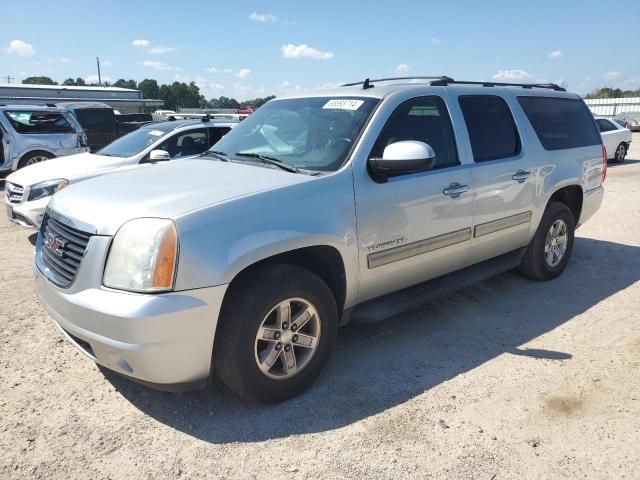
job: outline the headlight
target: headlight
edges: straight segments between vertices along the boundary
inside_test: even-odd
[[[104,272],[103,283],[106,287],[139,292],[155,292],[171,290],[173,288],[178,246],[177,232],[175,225],[171,220],[155,218],[142,218],[132,220],[124,224],[117,232],[112,242]]]
[[[28,202],[29,201],[37,200],[52,195],[58,191],[68,186],[69,182],[67,179],[54,179],[35,184],[31,186],[28,198]]]

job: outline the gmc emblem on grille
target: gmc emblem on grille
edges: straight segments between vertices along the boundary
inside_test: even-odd
[[[62,257],[64,253],[64,249],[68,241],[56,236],[49,232],[44,233],[44,246],[53,254],[59,257]]]

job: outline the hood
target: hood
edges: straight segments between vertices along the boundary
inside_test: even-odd
[[[97,155],[89,153],[81,153],[79,154],[56,158],[22,168],[11,174],[7,179],[7,181],[23,186],[30,186],[43,181],[61,178],[64,178],[72,182],[77,179],[101,174],[118,167],[123,164],[124,159],[117,157],[110,157]]]
[[[113,235],[123,223],[133,218],[148,217],[174,218],[183,213],[265,190],[277,188],[310,180],[314,177],[253,165],[211,160],[197,159],[173,161],[159,164],[148,164],[133,170],[121,171],[87,180],[71,186],[55,194],[49,204],[49,208],[73,220],[96,227],[98,235]]]

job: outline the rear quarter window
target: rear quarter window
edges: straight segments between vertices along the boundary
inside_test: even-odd
[[[43,134],[66,133],[73,133],[75,130],[63,115],[59,112],[33,111],[21,110],[23,111],[7,111],[4,113],[18,134]]]
[[[581,100],[566,98],[519,96],[518,100],[535,131],[543,147],[549,151],[584,147],[587,146],[600,145],[602,141],[591,112]]]

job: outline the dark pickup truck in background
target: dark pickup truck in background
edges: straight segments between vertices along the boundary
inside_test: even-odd
[[[106,104],[95,102],[61,102],[54,105],[65,109],[74,115],[85,131],[91,151],[96,151],[102,148],[117,138],[135,130],[152,121],[151,114],[144,113],[122,114],[116,112],[113,108]]]

